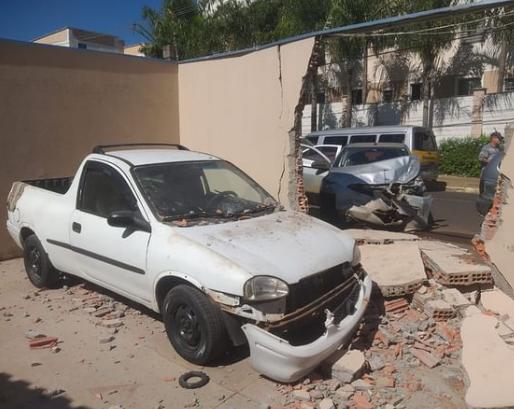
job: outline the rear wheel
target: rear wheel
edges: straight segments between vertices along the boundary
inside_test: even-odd
[[[59,273],[52,265],[47,255],[38,238],[34,235],[30,235],[24,242],[24,263],[26,272],[29,279],[34,286],[38,288],[51,287],[55,286],[59,277]]]
[[[226,351],[227,341],[227,336],[220,309],[201,292],[195,288],[185,285],[179,285],[170,290],[164,300],[162,311],[165,326],[168,337],[177,352],[185,359],[196,364],[203,365],[218,359]]]

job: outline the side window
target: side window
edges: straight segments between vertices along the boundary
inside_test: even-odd
[[[331,163],[332,162],[335,160],[338,148],[337,147],[327,146],[319,146],[317,149],[330,159]]]
[[[433,136],[428,132],[420,131],[416,131],[414,135],[414,145],[413,149],[423,151],[435,151],[437,150]]]
[[[347,145],[348,137],[346,136],[326,136],[323,143],[326,144],[331,144],[343,146]]]
[[[405,139],[405,135],[403,134],[383,134],[379,136],[379,142],[388,143],[404,143]]]
[[[305,159],[313,161],[321,161],[326,162],[326,159],[313,149],[309,148],[307,148],[307,149],[303,151],[302,156],[303,159]],[[311,166],[306,166],[309,167]]]
[[[319,137],[317,136],[306,136],[305,139],[306,139],[312,143],[315,144],[317,144],[318,140]]]
[[[108,217],[112,212],[122,210],[137,210],[137,202],[132,192],[123,177],[113,168],[107,165],[97,162],[88,162],[85,167],[81,183],[81,188],[79,200],[77,206],[78,209],[102,217]]]
[[[352,135],[350,143],[372,143],[376,142],[376,135]]]

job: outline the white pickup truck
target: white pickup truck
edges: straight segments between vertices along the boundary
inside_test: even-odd
[[[58,283],[60,272],[78,276],[146,306],[161,314],[170,341],[180,355],[191,362],[201,365],[222,359],[232,345],[249,343],[252,365],[257,371],[277,381],[291,382],[305,375],[347,341],[362,318],[370,297],[371,281],[360,265],[360,255],[353,239],[331,225],[303,214],[285,210],[258,184],[232,164],[211,155],[190,151],[180,145],[158,146],[117,145],[98,147],[84,159],[74,178],[46,179],[14,183],[7,199],[8,216],[7,227],[11,236],[23,250],[25,266],[30,281],[37,287],[50,287]]]

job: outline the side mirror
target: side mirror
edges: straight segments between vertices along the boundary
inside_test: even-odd
[[[325,161],[319,160],[312,162],[311,166],[313,169],[317,169],[323,171],[328,171],[330,168],[330,164]]]
[[[127,237],[134,232],[138,230],[140,231],[151,232],[151,226],[147,221],[143,219],[139,212],[132,211],[128,210],[119,210],[111,213],[108,218],[107,222],[110,226],[126,228],[122,236],[123,238]]]

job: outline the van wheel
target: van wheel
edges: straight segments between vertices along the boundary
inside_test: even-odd
[[[203,365],[218,359],[226,350],[227,342],[227,336],[220,309],[197,289],[186,285],[178,285],[169,291],[164,300],[162,312],[163,319],[168,337],[178,354],[192,363]]]
[[[25,270],[29,279],[34,286],[38,288],[51,287],[55,286],[59,278],[59,272],[54,268],[49,259],[47,254],[41,244],[38,238],[34,235],[30,235],[24,242],[24,250],[23,250]]]

